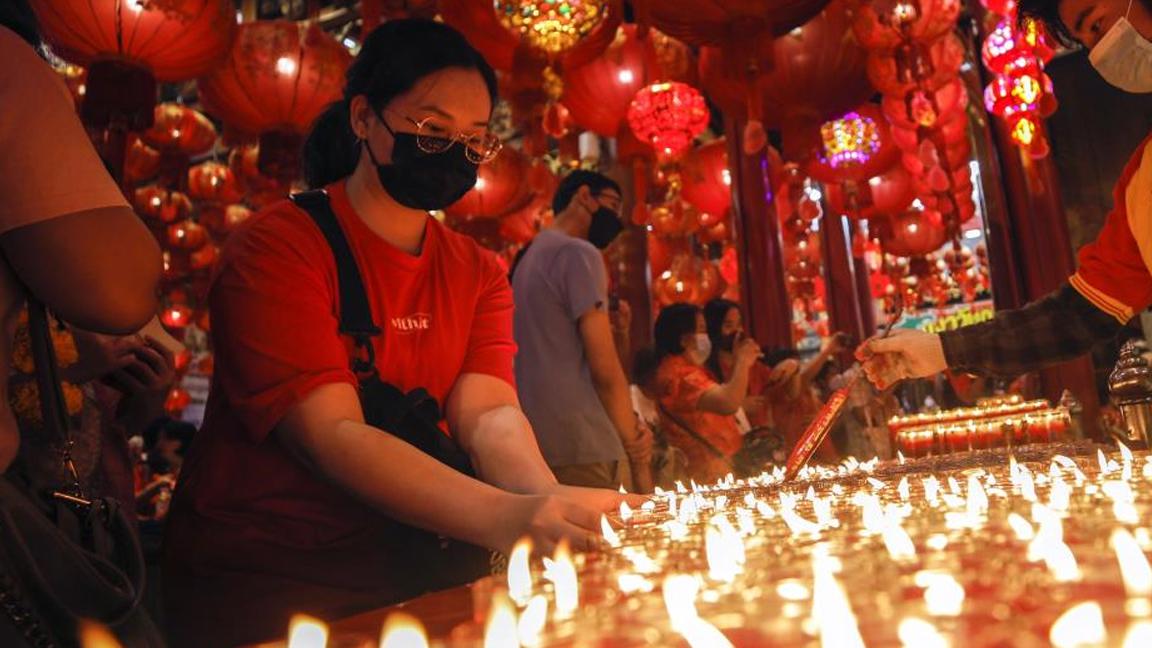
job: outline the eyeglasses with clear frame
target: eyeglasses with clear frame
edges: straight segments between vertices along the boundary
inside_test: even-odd
[[[505,144],[496,134],[486,130],[481,133],[467,133],[461,132],[451,133],[435,122],[431,116],[419,120],[391,111],[380,111],[396,114],[414,126],[417,146],[423,153],[438,154],[446,152],[456,142],[464,146],[467,159],[476,164],[484,164],[493,160],[499,153]],[[378,117],[391,134],[396,135],[382,115],[378,113]]]

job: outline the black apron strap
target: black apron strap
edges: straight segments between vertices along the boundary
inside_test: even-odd
[[[371,340],[382,332],[373,320],[369,302],[361,274],[345,234],[331,206],[328,196],[324,190],[312,190],[295,194],[290,197],[296,205],[307,212],[325,237],[333,253],[337,269],[340,298],[339,332],[352,336],[359,350],[353,368],[358,374],[375,372],[375,352]]]

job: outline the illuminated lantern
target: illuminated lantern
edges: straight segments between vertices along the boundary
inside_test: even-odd
[[[122,124],[129,130],[140,130],[151,126],[158,82],[176,82],[195,78],[213,68],[226,53],[235,33],[235,7],[229,0],[32,0],[43,33],[56,52],[71,62],[89,67],[85,98],[81,111],[83,121],[95,128],[105,128],[114,122]]]
[[[982,59],[986,67],[995,74],[1008,74],[1023,70],[1039,71],[1043,64],[1051,60],[1054,54],[1053,48],[1048,44],[1042,29],[1035,20],[1025,20],[1023,31],[1015,29],[1011,18],[1004,18],[984,41],[981,51]]]
[[[166,398],[164,406],[165,411],[170,415],[177,416],[187,408],[191,403],[191,395],[185,389],[178,387],[174,387],[169,392]]]
[[[207,227],[216,237],[225,238],[244,222],[253,216],[253,211],[244,205],[236,204],[224,206],[207,206],[200,211],[200,223]]]
[[[679,81],[694,86],[698,86],[698,76],[695,56],[691,49],[684,43],[656,29],[649,29],[647,36],[651,42],[656,53],[658,76],[661,80]]]
[[[900,153],[892,141],[887,122],[877,104],[865,104],[837,119],[825,123],[820,126],[821,147],[810,161],[806,169],[807,173],[822,182],[829,183],[847,180],[862,181],[890,168]]]
[[[134,206],[136,211],[145,218],[161,223],[171,223],[187,217],[192,209],[191,201],[185,194],[155,186],[149,186],[136,189],[134,200]]]
[[[243,195],[233,172],[227,165],[213,161],[208,161],[190,168],[188,174],[188,194],[192,199],[213,203],[231,203],[239,201]]]
[[[685,236],[692,233],[699,227],[700,213],[694,206],[680,199],[676,199],[651,209],[651,219],[650,224],[653,232],[659,235],[669,237]]]
[[[240,26],[231,54],[223,63],[198,82],[202,102],[207,110],[238,131],[260,137],[258,167],[263,174],[282,180],[290,180],[298,176],[300,169],[300,152],[304,136],[316,118],[328,104],[342,97],[346,70],[352,59],[344,46],[323,31],[317,23],[304,24],[285,20],[246,23]]]
[[[1024,113],[1039,113],[1044,95],[1044,80],[1028,73],[1015,76],[998,75],[985,89],[985,107],[991,113],[1011,121],[1011,117]]]
[[[495,218],[523,207],[530,198],[529,187],[525,180],[528,173],[528,163],[522,153],[511,147],[504,147],[492,162],[479,166],[476,184],[458,201],[444,210],[447,215],[460,219]]]
[[[709,111],[702,96],[693,87],[677,82],[667,82],[649,86],[639,91],[631,104],[627,114],[629,126],[640,140],[648,142],[658,154],[667,157],[675,157],[688,148],[694,139],[706,129],[709,121]]]
[[[916,86],[934,90],[954,79],[964,59],[965,49],[963,42],[954,34],[949,34],[929,44],[915,41],[901,43],[896,49],[871,52],[867,62],[867,76],[876,90],[884,95],[903,95]]]
[[[280,180],[262,174],[258,166],[259,154],[259,149],[258,145],[253,144],[234,147],[229,156],[229,166],[237,180],[239,187],[244,193],[247,202],[255,208],[260,209],[269,204],[286,198],[291,189],[290,184]]]
[[[169,226],[167,230],[167,239],[168,245],[175,249],[190,250],[197,250],[208,242],[208,232],[204,227],[192,220],[185,220]]]
[[[873,0],[861,4],[856,14],[852,29],[862,44],[869,49],[882,50],[894,49],[905,41],[931,42],[954,29],[962,4],[961,0]]]
[[[211,268],[215,263],[219,256],[219,248],[211,244],[207,244],[194,251],[189,256],[189,262],[191,270],[203,270]]]
[[[884,96],[882,103],[883,112],[893,126],[910,129],[935,127],[939,122],[956,112],[962,111],[966,107],[968,99],[967,93],[962,81],[957,79],[936,91],[931,91],[915,88],[902,97]]]
[[[505,29],[494,11],[492,2],[478,2],[474,0],[440,0],[439,5],[440,15],[444,22],[460,31],[474,48],[481,52],[488,63],[497,69],[508,71],[513,67],[514,52],[520,40],[518,36]]]
[[[618,31],[616,39],[601,56],[582,66],[564,69],[562,102],[569,109],[572,119],[583,128],[606,137],[614,137],[626,116],[630,103],[641,88],[659,79],[657,55],[650,34],[648,38],[639,38],[635,25],[625,25]]]
[[[912,208],[891,217],[886,238],[882,241],[885,252],[902,257],[911,257],[929,254],[943,246],[947,239],[946,229],[941,215],[937,212],[924,209]]]
[[[654,292],[658,302],[662,305],[683,302],[702,305],[723,292],[724,283],[719,270],[715,264],[691,254],[679,254],[672,260],[670,268],[659,274],[654,282]]]
[[[164,103],[155,107],[153,126],[140,134],[140,138],[148,145],[165,154],[172,154],[187,157],[198,155],[210,151],[217,139],[217,132],[215,127],[207,117],[198,111],[185,105],[174,103]]]
[[[731,231],[728,217],[713,219],[705,219],[703,213],[699,223],[698,239],[703,243],[707,244],[727,242],[731,236]]]
[[[160,316],[160,320],[163,325],[169,329],[178,330],[182,329],[190,323],[194,314],[193,310],[186,304],[179,303],[173,303],[162,310]]]
[[[496,0],[493,4],[498,18],[505,28],[519,34],[534,46],[554,55],[568,50],[594,29],[604,18],[607,11],[606,3],[589,0]]]
[[[161,161],[160,153],[148,145],[137,135],[130,135],[128,147],[125,160],[124,177],[126,184],[131,185],[138,184],[155,176],[159,170]]]
[[[719,217],[728,211],[732,200],[731,177],[728,165],[727,150],[727,142],[723,137],[714,141],[691,150],[685,157],[681,165],[681,197],[705,213]]]

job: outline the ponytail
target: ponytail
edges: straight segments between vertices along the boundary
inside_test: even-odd
[[[304,146],[304,174],[308,188],[317,189],[348,176],[353,172],[358,162],[360,150],[359,142],[351,128],[348,101],[340,100],[329,105],[313,124]]]

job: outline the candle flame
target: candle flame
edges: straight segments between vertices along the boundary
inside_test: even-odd
[[[328,640],[328,628],[324,623],[314,618],[303,615],[294,615],[290,621],[287,648],[325,648]]]
[[[912,539],[897,519],[892,516],[886,516],[887,520],[882,531],[882,536],[886,547],[893,560],[897,561],[914,560],[916,556],[916,550]]]
[[[532,540],[526,537],[517,542],[509,558],[507,575],[509,596],[518,606],[525,606],[532,597],[533,589],[533,580],[530,565],[530,557],[532,549]]]
[[[524,648],[536,648],[541,645],[541,636],[546,625],[548,602],[544,596],[538,594],[529,601],[520,618],[517,629],[519,641]]]
[[[846,593],[834,574],[834,564],[826,546],[816,546],[813,552],[814,589],[812,600],[812,617],[819,630],[822,648],[864,648],[864,643],[857,622]]]
[[[897,455],[898,461],[900,465],[904,465],[906,463],[906,459],[902,452],[898,450]]]
[[[663,594],[672,629],[682,635],[691,648],[732,648],[732,643],[713,625],[700,617],[696,605],[696,599],[700,584],[695,578],[687,575],[671,575],[663,582]]]
[[[742,572],[746,557],[743,541],[739,533],[732,525],[725,515],[717,515],[711,521],[705,533],[705,546],[709,568],[709,576],[714,580],[731,583]]]
[[[79,630],[79,641],[81,648],[123,648],[122,645],[115,636],[107,627],[100,623],[88,620],[81,620]]]
[[[612,527],[610,523],[605,515],[601,515],[601,528],[603,537],[610,547],[615,548],[621,547],[622,542],[619,536]]]
[[[629,521],[633,517],[634,512],[629,505],[625,502],[621,502],[619,511],[621,520],[625,522]]]
[[[557,548],[553,559],[544,558],[544,578],[553,583],[555,591],[556,619],[565,620],[573,617],[579,605],[578,582],[575,568],[567,541],[561,541]]]
[[[403,612],[395,612],[388,616],[383,626],[381,639],[379,644],[380,648],[425,648],[429,646],[424,627],[418,619]]]
[[[1147,597],[1152,596],[1152,567],[1133,535],[1125,529],[1119,528],[1112,532],[1110,543],[1116,555],[1127,592],[1130,597]]]
[[[492,600],[485,629],[483,643],[483,648],[520,648],[516,613],[510,600],[506,596],[498,595]]]
[[[1051,628],[1049,636],[1052,644],[1058,648],[1070,648],[1091,645],[1103,644],[1106,640],[1107,635],[1101,607],[1096,601],[1089,601],[1077,605],[1069,609],[1058,618]]]
[[[804,582],[799,579],[783,579],[777,586],[777,593],[781,598],[791,601],[801,601],[809,599],[812,595],[810,589]]]
[[[1132,623],[1129,627],[1125,636],[1124,642],[1121,648],[1145,648],[1152,645],[1152,622],[1145,620],[1141,620]]]
[[[907,476],[904,476],[899,483],[898,488],[898,493],[901,499],[906,502],[910,500],[910,485]]]
[[[902,644],[907,648],[948,648],[949,642],[931,622],[914,617],[909,617],[901,620],[898,629],[898,635]]]
[[[1011,513],[1008,517],[1008,522],[1019,540],[1027,542],[1035,538],[1035,531],[1029,522],[1017,513]]]
[[[916,585],[925,588],[924,599],[928,613],[933,616],[948,617],[958,617],[962,612],[966,595],[964,587],[951,575],[946,573],[922,571],[916,574]]]

